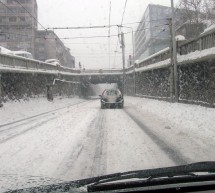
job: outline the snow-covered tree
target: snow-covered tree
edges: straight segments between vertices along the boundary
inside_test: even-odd
[[[197,24],[205,20],[205,15],[206,9],[205,2],[206,4],[205,0],[180,0],[178,6],[177,5],[178,10],[176,11],[178,11],[180,15],[180,19],[184,20],[182,22],[196,23]]]
[[[205,0],[205,8],[206,20],[207,20],[209,25],[214,24],[215,24],[215,0]]]
[[[177,12],[180,16],[180,23],[184,23],[187,22],[197,24],[202,23],[202,22],[207,24],[208,25],[214,24],[215,22],[215,0],[180,0],[178,5],[177,8]]]

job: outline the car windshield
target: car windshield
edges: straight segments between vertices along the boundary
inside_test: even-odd
[[[6,191],[96,177],[121,172],[170,167],[206,161],[215,161],[215,0],[209,0],[26,0],[0,0],[0,193]]]

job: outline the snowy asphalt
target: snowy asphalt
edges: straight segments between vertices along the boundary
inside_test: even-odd
[[[168,126],[164,120],[160,119],[154,115],[139,109],[128,101],[125,105],[125,109],[100,109],[100,104],[98,100],[91,100],[89,101],[81,101],[58,108],[40,113],[17,120],[6,123],[0,125],[0,166],[0,175],[4,175],[12,174],[19,175],[44,176],[67,181],[79,179],[118,172],[179,165],[198,161],[215,160],[215,155],[213,151],[214,141],[201,142],[185,132],[176,133],[176,128]]]

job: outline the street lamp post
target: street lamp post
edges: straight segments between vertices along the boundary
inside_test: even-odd
[[[134,31],[132,27],[125,26],[121,26],[121,27],[126,28],[128,28],[132,30],[132,52],[133,50],[132,64],[134,68],[134,96],[136,93],[136,81],[135,66],[135,48],[134,35]]]
[[[126,77],[125,70],[125,43],[124,38],[124,34],[122,31],[121,36],[121,41],[122,55],[123,69],[123,95],[125,95],[126,89],[125,88],[125,83],[126,79],[125,75]]]
[[[178,79],[177,64],[177,53],[176,46],[175,31],[175,19],[174,4],[174,0],[171,0],[171,7],[172,11],[171,9],[172,15],[172,38],[173,54],[173,63],[174,79],[174,86],[175,102],[178,102],[178,97],[179,99],[178,92]]]
[[[132,30],[131,33],[132,31],[132,53],[133,51],[132,55],[133,53],[133,57],[132,64],[134,65],[135,49],[134,38],[134,31],[132,27],[125,26],[121,26],[119,27],[128,28]]]

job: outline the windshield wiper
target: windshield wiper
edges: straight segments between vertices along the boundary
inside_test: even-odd
[[[137,186],[140,181],[133,181],[133,179],[144,179],[145,185],[146,183],[150,184],[151,179],[156,179],[160,178],[164,181],[171,177],[171,179],[176,178],[180,181],[181,177],[183,177],[183,179],[187,179],[191,177],[194,177],[191,179],[196,179],[200,177],[206,177],[205,173],[207,174],[212,174],[212,177],[215,178],[215,162],[197,162],[199,163],[195,163],[181,166],[176,166],[164,168],[151,169],[134,171],[121,173],[113,174],[114,175],[101,176],[99,180],[96,182],[92,184],[87,187],[89,192],[97,191],[106,190],[107,187],[112,187],[115,182],[116,188],[120,182],[123,186],[128,185],[128,186],[132,184]],[[204,175],[201,175],[201,173],[204,173]]]
[[[27,192],[32,192],[30,193],[39,192],[50,192],[54,191],[61,190],[61,192],[67,192],[73,188],[78,188],[82,187],[87,186],[87,191],[90,192],[102,190],[106,190],[112,186],[112,190],[116,187],[119,188],[118,182],[126,181],[121,184],[123,188],[129,187],[133,183],[132,187],[138,186],[139,181],[131,181],[133,180],[144,179],[146,183],[151,183],[152,179],[166,177],[166,179],[171,178],[175,178],[183,176],[184,177],[201,177],[201,175],[197,174],[198,172],[211,173],[214,180],[215,178],[215,162],[199,162],[195,163],[181,166],[176,166],[164,168],[150,169],[144,170],[132,171],[120,173],[111,174],[102,176],[79,180],[75,181],[61,183],[43,186],[31,188],[29,188]],[[21,190],[8,191],[12,193],[19,192],[25,192],[26,188]],[[141,183],[142,186],[142,182]],[[115,182],[115,186],[114,185]]]

